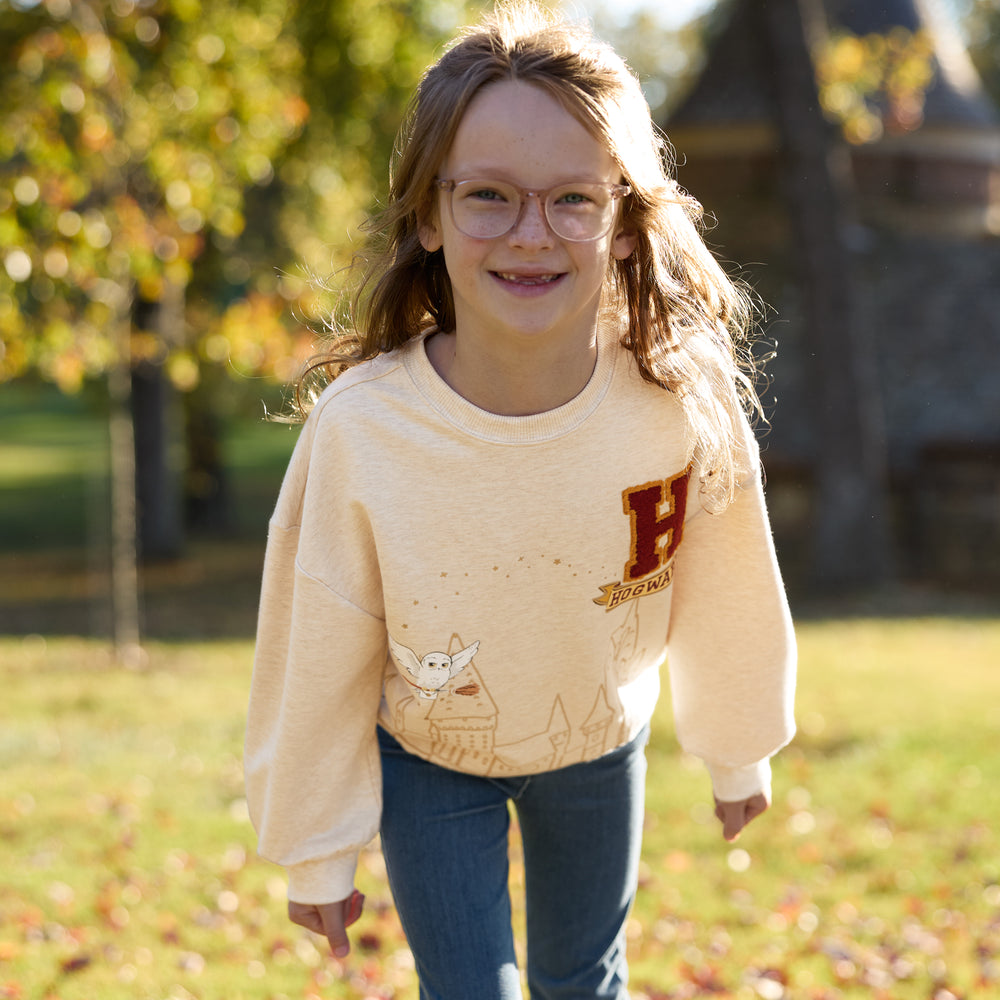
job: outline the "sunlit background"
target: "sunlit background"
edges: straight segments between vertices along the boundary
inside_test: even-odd
[[[10,409],[4,420],[59,399],[111,428],[104,489],[87,488],[117,515],[136,522],[99,529],[101,501],[67,516],[65,533],[40,532],[31,522],[34,500],[12,505],[0,543],[21,549],[95,534],[121,556],[134,533],[141,563],[180,556],[200,531],[237,530],[245,500],[228,480],[240,421],[284,408],[282,396],[331,323],[347,319],[344,270],[363,246],[363,222],[384,198],[394,135],[413,84],[458,24],[476,16],[477,5],[441,0],[306,3],[178,0],[1,0],[0,5],[0,383]],[[993,315],[987,275],[997,258],[998,8],[995,0],[923,0],[870,6],[826,0],[830,22],[811,34],[811,79],[833,161],[849,156],[854,180],[836,193],[845,219],[835,224],[849,256],[826,271],[858,270],[848,297],[857,301],[858,349],[843,370],[881,369],[847,395],[878,399],[841,414],[842,429],[854,423],[855,473],[842,458],[838,482],[852,479],[879,511],[884,536],[858,548],[887,553],[877,566],[860,557],[850,583],[921,580],[943,571],[956,586],[994,586],[996,573],[984,567],[999,548],[992,495],[998,430],[975,335],[941,356],[928,329],[903,359],[900,334],[887,332],[911,306],[918,326],[932,316],[990,339],[979,317]],[[789,236],[809,199],[794,207],[772,81],[753,68],[762,31],[752,27],[734,41],[726,27],[757,7],[748,0],[657,3],[571,0],[564,7],[573,17],[589,17],[635,68],[657,121],[675,143],[679,180],[705,204],[710,240],[730,269],[751,281],[764,300],[762,356],[779,345],[764,398],[774,422],[766,451],[778,535],[793,585],[838,577],[816,549],[816,526],[834,522],[817,457],[831,453],[808,414],[814,386],[855,376],[806,371],[818,325],[808,318],[809,282],[792,265],[810,258]],[[872,275],[907,275],[925,290],[947,260],[956,264],[950,293],[919,305],[902,278],[870,288]],[[972,481],[977,499],[944,518]],[[27,466],[10,454],[6,467],[28,482]],[[947,497],[920,486],[948,480]],[[930,239],[938,249],[901,261]],[[959,537],[958,521],[977,526]],[[891,248],[905,234],[906,253]]]
[[[348,961],[331,961],[322,941],[286,923],[282,872],[258,860],[243,791],[241,748],[265,530],[297,428],[264,417],[289,411],[289,384],[333,320],[345,321],[344,270],[363,243],[362,222],[383,201],[392,141],[412,86],[455,29],[479,10],[456,0],[0,0],[0,816],[0,1000],[392,1000],[415,995],[413,963],[395,916],[378,850],[364,851],[357,884],[369,897]],[[705,236],[730,271],[755,286],[763,303],[757,357],[769,358],[760,390],[769,422],[757,422],[779,559],[788,582],[800,649],[797,738],[775,761],[775,803],[735,846],[721,841],[702,764],[678,752],[666,686],[653,723],[641,881],[627,941],[635,1000],[962,1000],[999,995],[1000,957],[1000,763],[1000,365],[1000,0],[572,1],[635,67],[655,116],[675,145],[678,180],[705,205]],[[515,839],[511,855],[517,927],[523,879]],[[830,23],[798,27],[798,15],[826,10]]]

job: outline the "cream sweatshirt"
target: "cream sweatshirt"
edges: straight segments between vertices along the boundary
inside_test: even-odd
[[[601,343],[594,373],[582,393],[561,408],[532,416],[508,417],[482,411],[451,390],[430,365],[421,339],[347,371],[326,389],[300,433],[269,528],[245,753],[248,801],[262,856],[288,868],[290,898],[303,903],[328,903],[350,895],[359,851],[378,833],[382,792],[375,725],[381,725],[411,752],[442,766],[481,775],[528,775],[596,758],[633,738],[650,719],[659,692],[661,664],[668,660],[676,729],[682,748],[706,761],[717,797],[731,802],[770,788],[769,757],[792,737],[796,643],[773,548],[759,477],[745,483],[725,513],[709,515],[699,504],[683,410],[672,394],[643,381],[630,354],[612,341]]]

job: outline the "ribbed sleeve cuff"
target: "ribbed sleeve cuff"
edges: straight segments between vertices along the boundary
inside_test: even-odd
[[[736,802],[749,798],[758,793],[763,793],[770,802],[771,792],[771,772],[770,759],[766,758],[753,764],[740,767],[730,767],[706,762],[716,798],[724,802]]]
[[[288,895],[289,899],[298,903],[318,905],[340,901],[350,896],[354,887],[354,878],[358,861],[358,854],[352,853],[347,855],[307,862],[292,866],[287,869],[289,878]]]

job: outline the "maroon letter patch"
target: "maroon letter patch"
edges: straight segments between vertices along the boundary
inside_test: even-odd
[[[673,574],[672,559],[682,539],[690,468],[671,479],[647,483],[622,492],[623,510],[630,517],[631,535],[630,559],[625,566],[622,581],[601,585],[602,595],[593,601],[609,610],[625,602],[669,587]]]
[[[623,492],[623,507],[631,522],[631,557],[624,570],[624,580],[635,580],[646,576],[669,563],[681,541],[686,508],[689,470],[671,479],[631,488]]]

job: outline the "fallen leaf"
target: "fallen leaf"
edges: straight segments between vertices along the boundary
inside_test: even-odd
[[[90,955],[82,954],[63,961],[61,965],[61,971],[65,974],[75,973],[83,970],[90,966],[92,959]]]
[[[362,951],[371,952],[380,950],[382,946],[382,940],[380,936],[372,932],[365,932],[358,936],[358,946]]]

